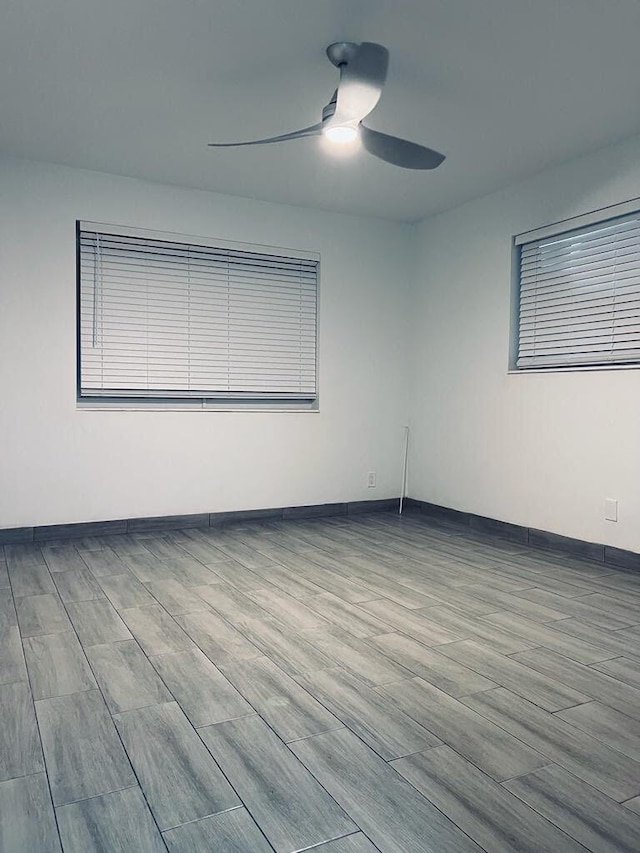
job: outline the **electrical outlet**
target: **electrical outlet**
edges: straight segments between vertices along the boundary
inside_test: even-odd
[[[614,522],[618,522],[618,501],[615,499],[605,498],[604,505],[604,516],[605,520]]]
[[[369,488],[375,488],[376,486],[376,472],[369,472],[368,475],[367,484]]]

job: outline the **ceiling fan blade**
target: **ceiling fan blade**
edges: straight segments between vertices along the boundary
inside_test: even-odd
[[[290,133],[263,139],[242,142],[222,143],[209,143],[208,147],[222,148],[268,144],[312,136],[321,135],[323,124],[319,123]]]
[[[360,137],[364,148],[373,155],[389,163],[403,168],[424,170],[437,168],[445,159],[445,155],[421,145],[396,137],[372,130],[360,124]]]
[[[331,122],[332,126],[359,122],[369,114],[378,103],[386,78],[389,58],[388,49],[378,44],[365,42],[357,46],[352,56],[349,56],[347,61],[340,65],[340,80],[338,85],[336,110]]]

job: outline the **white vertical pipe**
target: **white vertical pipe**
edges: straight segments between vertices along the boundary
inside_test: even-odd
[[[399,508],[399,515],[402,515],[403,503],[406,493],[408,466],[408,454],[409,432],[409,426],[404,427],[405,432],[404,453],[402,473],[402,481]]]

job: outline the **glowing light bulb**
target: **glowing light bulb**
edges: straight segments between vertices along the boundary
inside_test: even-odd
[[[331,142],[340,143],[346,143],[354,141],[358,135],[357,129],[349,126],[341,126],[337,125],[325,129],[324,134]]]

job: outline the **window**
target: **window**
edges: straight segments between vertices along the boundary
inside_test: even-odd
[[[594,214],[581,218],[572,230],[551,227],[517,237],[515,241],[518,253],[517,369],[531,369],[640,363],[640,215],[637,211],[614,217]],[[606,212],[610,214],[629,208],[630,202]]]
[[[311,406],[317,397],[316,366],[318,256],[291,251],[236,244],[81,222],[77,223],[79,400],[178,401],[200,405],[273,403]]]

